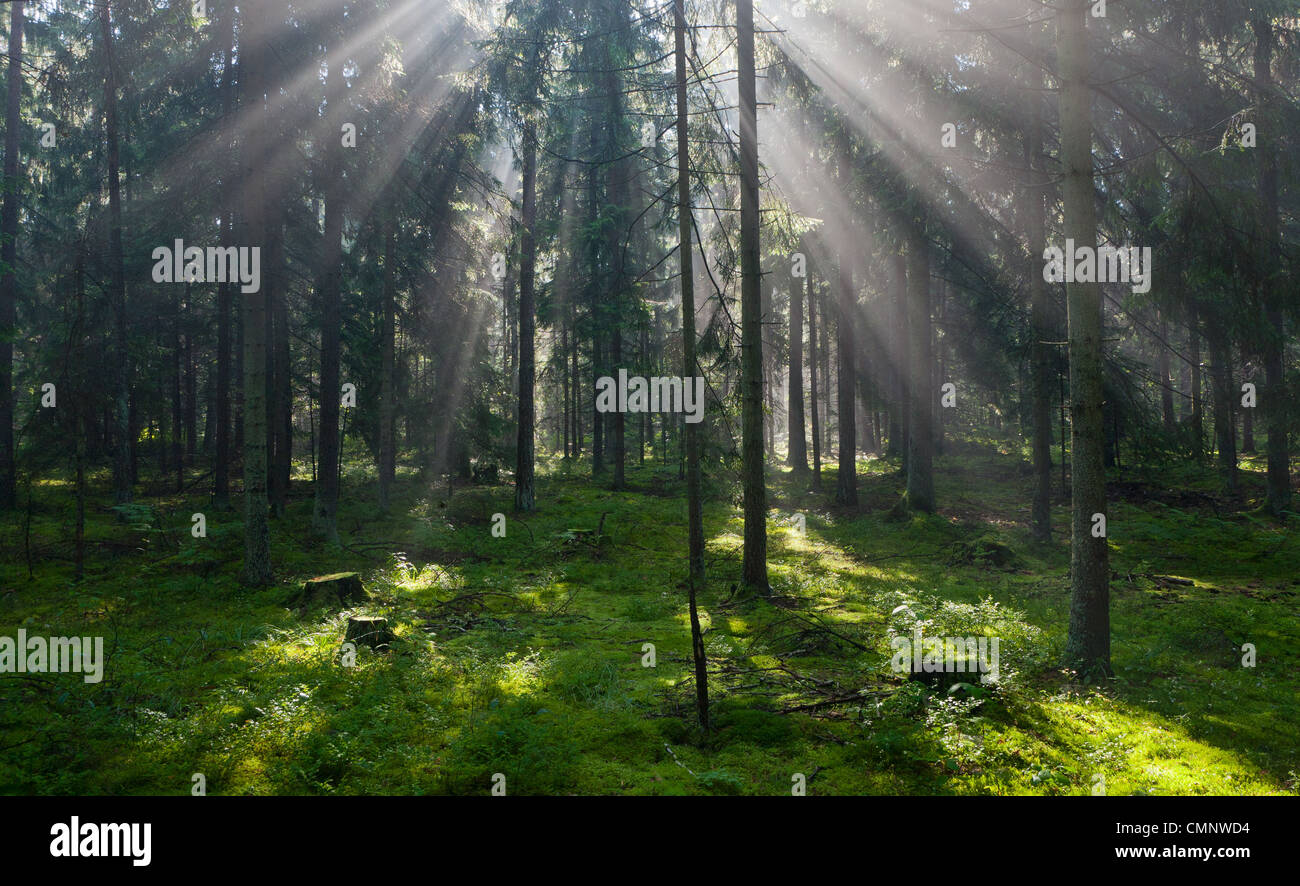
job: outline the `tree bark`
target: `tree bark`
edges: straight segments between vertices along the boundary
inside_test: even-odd
[[[272,581],[267,494],[267,423],[265,374],[266,358],[265,320],[266,308],[265,292],[260,287],[258,292],[241,293],[242,312],[244,389],[243,394],[243,433],[245,549],[241,580],[247,586],[264,586]],[[266,161],[270,153],[265,134],[272,123],[266,104],[266,66],[269,59],[269,16],[266,6],[248,3],[242,10],[244,19],[241,71],[247,100],[251,106],[248,147],[240,159],[243,169],[244,203],[247,237],[252,245],[261,246],[265,239],[264,189],[266,184]]]
[[[386,514],[390,507],[390,490],[395,478],[395,417],[396,413],[395,390],[395,247],[397,222],[391,213],[385,218],[384,231],[383,283],[382,295],[380,409],[378,482],[379,509]]]
[[[789,364],[788,395],[788,463],[798,477],[808,473],[807,448],[804,405],[803,367],[803,282],[792,275],[790,290]]]
[[[856,432],[857,350],[855,331],[857,296],[852,256],[847,242],[839,245],[836,330],[837,334],[837,387],[838,461],[836,501],[849,507],[858,505],[856,466],[857,442]],[[838,160],[841,192],[847,200],[851,184],[852,156],[848,133],[842,129],[836,152]],[[843,231],[840,236],[851,237],[850,231]]]
[[[229,479],[231,428],[231,370],[232,282],[220,282],[217,289],[217,334],[215,416],[214,430],[216,442],[213,470],[214,482],[213,490],[214,504],[221,511],[229,507]],[[224,47],[224,61],[221,93],[223,126],[232,132],[235,125],[234,110],[234,45],[235,13],[233,7],[228,6],[221,11]],[[224,249],[233,247],[233,195],[237,193],[235,173],[237,166],[233,158],[233,139],[228,137],[225,146],[228,153],[225,174],[225,194],[220,229],[221,244]]]
[[[1161,406],[1163,425],[1166,434],[1172,436],[1176,431],[1176,423],[1174,411],[1173,386],[1170,368],[1170,348],[1168,344],[1168,325],[1164,311],[1159,311],[1159,335],[1157,365],[1157,372],[1161,386]]]
[[[1193,442],[1193,457],[1199,463],[1204,457],[1203,392],[1200,337],[1198,331],[1199,320],[1197,307],[1193,304],[1189,309],[1188,330],[1190,366],[1191,406],[1191,430]]]
[[[1267,440],[1266,496],[1268,509],[1277,516],[1289,510],[1292,502],[1285,371],[1286,328],[1282,310],[1284,294],[1279,217],[1277,135],[1264,135],[1259,141],[1258,189],[1261,205],[1261,236],[1264,242],[1265,260],[1262,276],[1265,317],[1262,356],[1265,379],[1262,399]],[[1276,111],[1272,70],[1272,58],[1275,37],[1270,18],[1261,13],[1252,22],[1256,43],[1253,57],[1255,86],[1260,114],[1260,128],[1270,127],[1270,133],[1278,133],[1281,117]]]
[[[109,0],[100,0],[98,13],[104,54],[104,115],[106,131],[109,202],[109,297],[114,323],[114,457],[112,474],[115,501],[119,503],[130,502],[133,497],[131,462],[132,441],[130,431],[130,360],[127,324],[120,185],[120,166],[116,68],[112,16]]]
[[[275,517],[283,518],[286,513],[291,480],[293,435],[292,416],[292,373],[289,322],[288,293],[284,277],[284,225],[278,219],[268,239],[267,259],[264,263],[264,274],[268,312],[270,372],[269,407],[268,417],[272,430],[270,435],[274,442],[268,478],[271,510]]]
[[[1045,222],[1047,195],[1047,181],[1040,158],[1042,147],[1042,102],[1034,95],[1029,128],[1025,136],[1024,155],[1030,181],[1022,197],[1022,205],[1026,207],[1026,230],[1031,264],[1027,269],[1031,298],[1030,334],[1031,338],[1032,454],[1035,481],[1031,520],[1033,537],[1041,543],[1051,539],[1051,399],[1052,373],[1047,343],[1050,335],[1048,312],[1049,291],[1038,264],[1046,246]]]
[[[337,48],[327,60],[326,89],[327,108],[323,132],[324,148],[325,207],[322,246],[322,274],[317,286],[321,317],[321,350],[319,464],[312,523],[313,535],[338,544],[337,518],[341,446],[340,432],[341,390],[341,339],[342,235],[344,216],[344,192],[342,179],[341,108],[345,88],[342,75],[343,53]],[[342,45],[342,35],[333,35]]]
[[[5,122],[3,180],[3,206],[0,210],[0,510],[13,509],[16,503],[16,466],[14,440],[14,414],[13,361],[16,321],[17,284],[16,269],[19,205],[20,201],[19,158],[21,126],[22,62],[25,3],[21,0],[11,3],[8,51],[7,92]]]
[[[816,296],[813,284],[812,270],[809,266],[806,283],[808,301],[810,393],[813,475],[812,491],[822,492],[821,471],[821,430],[818,377],[819,371],[816,313]]]
[[[684,0],[674,0],[677,137],[679,249],[683,348],[683,376],[685,385],[697,374],[691,194],[690,188],[689,117],[687,84]],[[709,709],[707,663],[697,608],[697,585],[705,580],[705,540],[703,531],[699,423],[687,423],[685,431],[688,526],[688,599],[696,691],[697,713],[702,729],[709,730]]]
[[[182,441],[184,424],[181,333],[180,329],[182,312],[179,296],[174,289],[171,300],[172,324],[172,342],[171,437],[171,449],[175,472],[175,490],[178,494],[184,490],[184,454]]]
[[[1094,535],[1094,515],[1106,516],[1103,410],[1101,289],[1098,283],[1067,283],[1073,466],[1072,473],[1071,607],[1065,658],[1068,665],[1086,677],[1111,675],[1110,651],[1108,539]],[[1092,153],[1091,93],[1086,25],[1089,0],[1066,0],[1057,15],[1057,52],[1061,83],[1060,100],[1062,183],[1066,235],[1077,244],[1096,248],[1097,235]]]
[[[933,453],[932,423],[935,394],[931,378],[932,362],[929,263],[922,219],[916,217],[909,231],[907,250],[909,299],[909,372],[910,380],[907,491],[907,507],[925,513],[934,512]]]
[[[1217,327],[1207,328],[1211,364],[1210,370],[1213,393],[1213,414],[1218,466],[1224,489],[1230,496],[1238,492],[1238,474],[1234,409],[1237,394],[1233,388],[1230,360],[1231,348],[1224,331]]]
[[[741,217],[742,445],[744,535],[742,565],[742,585],[748,593],[770,594],[766,560],[766,493],[764,468],[763,413],[763,380],[760,228],[761,224],[757,129],[757,114],[753,12],[753,0],[736,0],[741,174]]]
[[[535,348],[534,341],[536,240],[535,236],[536,210],[536,172],[537,136],[532,121],[525,124],[522,165],[522,215],[520,277],[520,294],[518,316],[519,357],[518,364],[518,394],[515,509],[519,511],[532,511],[535,507],[534,471],[535,451]]]

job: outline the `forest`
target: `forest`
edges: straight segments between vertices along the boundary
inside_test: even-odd
[[[4,97],[0,229],[0,794],[28,796],[227,795],[1218,795],[1300,795],[1300,689],[1287,667],[1300,656],[1300,522],[1294,442],[1300,438],[1300,0],[2,0]]]

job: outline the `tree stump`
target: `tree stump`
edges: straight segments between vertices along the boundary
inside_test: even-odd
[[[318,605],[336,606],[343,609],[366,600],[366,594],[359,577],[357,573],[349,572],[322,576],[310,579],[302,584],[300,588],[290,599],[289,603],[304,612]]]
[[[385,618],[366,616],[349,617],[344,640],[345,643],[352,643],[358,646],[364,645],[375,650],[383,648],[388,648],[395,638],[388,626],[388,622]]]

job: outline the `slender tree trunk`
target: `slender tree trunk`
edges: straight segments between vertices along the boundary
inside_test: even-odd
[[[283,445],[277,469],[283,500],[280,507],[280,515],[284,516],[292,486],[294,426],[293,421],[293,388],[287,281],[282,277],[272,277],[280,281],[279,291],[283,294],[276,305],[275,346],[277,353],[277,363],[284,368],[277,384],[278,407],[277,411]],[[274,248],[272,266],[274,274],[281,274],[286,267],[283,255],[284,239],[281,235],[272,244]]]
[[[243,342],[243,435],[245,550],[241,579],[245,585],[260,586],[272,581],[267,492],[267,436],[265,392],[265,322],[266,294],[260,290],[252,293],[241,293]],[[266,103],[270,21],[267,8],[260,4],[248,4],[243,8],[244,22],[241,52],[241,74],[247,100],[251,107],[248,145],[240,160],[243,165],[244,212],[248,241],[259,246],[265,241],[266,229],[263,202],[267,176],[264,165],[271,152],[265,134],[272,125]]]
[[[938,285],[937,303],[934,308],[931,340],[937,372],[934,378],[941,384],[949,381],[948,375],[950,367],[947,357],[947,344],[946,331],[948,295],[947,283],[942,281]],[[932,409],[933,421],[934,456],[938,457],[944,454],[945,448],[946,408]],[[937,396],[938,390],[932,392],[932,396]]]
[[[768,348],[763,351],[762,375],[765,381],[763,390],[764,396],[764,415],[765,463],[776,460],[775,443],[775,429],[778,413],[777,398],[780,379],[778,361],[773,360],[774,349]],[[760,316],[764,318],[775,318],[773,293],[769,281],[760,278],[761,307]]]
[[[763,437],[763,383],[760,225],[761,227],[753,9],[753,0],[736,0],[740,122],[741,200],[741,229],[742,423],[742,458],[744,533],[742,568],[742,584],[748,593],[770,594],[766,560],[766,497]]]
[[[626,451],[625,439],[626,431],[626,416],[624,411],[620,409],[610,414],[612,419],[614,475],[611,488],[616,491],[626,489],[626,477],[625,473]],[[611,367],[615,370],[623,368],[623,341],[621,327],[621,317],[616,317],[611,342]]]
[[[1193,304],[1189,309],[1188,331],[1189,343],[1189,353],[1191,362],[1190,377],[1192,411],[1191,416],[1191,429],[1193,441],[1193,457],[1199,463],[1204,457],[1203,394],[1200,337],[1198,331],[1199,320],[1197,307]]]
[[[806,430],[805,425],[803,375],[803,282],[798,278],[792,276],[790,290],[789,367],[788,392],[788,462],[798,477],[808,473]]]
[[[1292,500],[1285,372],[1286,331],[1282,308],[1286,284],[1282,269],[1279,215],[1277,139],[1266,136],[1259,140],[1258,190],[1261,203],[1261,235],[1265,251],[1263,282],[1265,321],[1262,352],[1265,381],[1262,399],[1267,440],[1266,496],[1268,509],[1278,516],[1290,509]],[[1262,130],[1277,132],[1281,125],[1281,115],[1277,113],[1272,71],[1272,61],[1275,36],[1270,19],[1262,13],[1253,18],[1252,27],[1255,35],[1254,76]]]
[[[568,370],[570,332],[566,314],[565,320],[561,326],[560,333],[561,337],[560,346],[559,374],[561,378],[562,392],[562,408],[561,412],[563,453],[564,461],[572,459],[572,445],[570,401],[571,393],[570,374]]]
[[[691,193],[690,187],[689,118],[687,82],[684,0],[674,0],[677,137],[679,252],[681,283],[683,354],[683,384],[689,384],[697,375]],[[697,586],[705,580],[705,544],[702,513],[702,483],[700,457],[699,423],[686,423],[685,430],[688,529],[688,578],[689,608],[696,693],[697,712],[702,729],[709,731],[709,710],[707,662],[697,608]]]
[[[890,282],[892,289],[891,297],[887,301],[888,320],[892,338],[896,345],[888,370],[888,382],[891,394],[889,430],[888,456],[901,458],[904,473],[908,460],[907,442],[907,404],[909,400],[906,368],[908,351],[906,334],[905,307],[907,300],[906,254],[900,249],[891,256],[892,271]]]
[[[114,498],[119,504],[133,499],[131,476],[130,390],[130,359],[128,339],[122,228],[117,90],[117,80],[112,17],[109,0],[99,0],[99,18],[104,54],[105,75],[104,94],[104,116],[106,129],[109,197],[109,297],[113,312],[115,353],[114,361],[115,427],[113,474]]]
[[[322,248],[322,275],[317,286],[321,315],[321,362],[319,464],[312,523],[313,535],[335,543],[339,541],[337,518],[339,487],[338,479],[341,459],[340,418],[341,405],[342,237],[344,214],[344,192],[342,178],[341,109],[345,89],[342,75],[343,53],[336,50],[327,60],[326,93],[328,103],[323,133],[324,145],[325,209]]]
[[[1071,606],[1065,657],[1067,664],[1086,676],[1111,674],[1110,653],[1108,542],[1104,536],[1094,535],[1095,516],[1106,517],[1103,413],[1101,291],[1098,283],[1067,283],[1073,459],[1072,480]],[[1062,183],[1066,235],[1077,244],[1096,247],[1097,235],[1092,157],[1091,93],[1086,25],[1089,0],[1067,0],[1058,12],[1057,50],[1061,85],[1060,100]]]
[[[1157,364],[1157,371],[1162,389],[1161,394],[1161,404],[1163,424],[1166,434],[1172,436],[1176,431],[1176,423],[1174,411],[1173,388],[1170,367],[1170,349],[1168,343],[1168,326],[1165,314],[1161,310],[1159,320],[1159,332],[1160,340],[1157,344],[1158,351]]]
[[[571,418],[573,425],[573,456],[576,460],[581,455],[583,443],[581,420],[581,376],[579,363],[580,357],[580,341],[577,328],[576,309],[573,298],[568,301],[571,358]]]
[[[1230,360],[1231,347],[1222,328],[1207,328],[1211,364],[1210,370],[1213,393],[1213,415],[1217,455],[1220,478],[1227,493],[1233,496],[1238,490],[1238,473],[1235,432],[1234,404],[1237,396],[1233,388]]]
[[[379,484],[379,509],[386,514],[390,507],[390,491],[395,478],[395,417],[396,413],[395,390],[395,316],[395,247],[397,222],[391,213],[385,219],[384,234],[383,299],[381,335],[381,376],[378,480]]]
[[[79,392],[74,405],[76,412],[73,418],[73,424],[75,436],[75,525],[74,529],[75,577],[78,582],[84,579],[85,547],[85,518],[86,484],[85,478],[86,450],[84,406]]]
[[[808,302],[809,336],[809,365],[813,478],[812,489],[816,492],[822,492],[821,471],[821,430],[818,377],[819,371],[816,312],[816,298],[813,281],[811,266],[808,270],[806,283]]]
[[[217,333],[215,419],[216,450],[213,468],[214,482],[213,493],[215,506],[222,511],[229,507],[229,484],[231,421],[231,337],[232,313],[231,282],[221,282],[217,289]],[[227,6],[221,11],[224,43],[224,66],[221,90],[223,126],[234,129],[234,36],[235,16],[233,7]],[[221,222],[221,244],[224,249],[233,247],[233,195],[237,193],[232,140],[228,138],[225,146],[228,153],[225,176],[224,200]]]
[[[3,206],[0,210],[0,510],[13,509],[16,503],[16,467],[14,437],[14,414],[13,361],[16,321],[17,281],[16,270],[19,205],[20,201],[19,154],[21,127],[22,61],[25,3],[21,0],[11,2],[4,145],[3,178],[0,187],[3,192]]]
[[[289,324],[288,292],[283,273],[284,267],[284,226],[278,220],[269,240],[263,277],[266,282],[270,337],[271,363],[274,369],[269,396],[269,420],[272,424],[274,444],[269,480],[271,511],[277,519],[285,517],[291,482],[293,436],[292,413],[292,371]]]
[[[174,292],[171,300],[172,316],[172,376],[171,451],[176,474],[175,479],[175,490],[178,494],[184,490],[184,456],[182,442],[184,423],[182,372],[181,323],[181,307],[178,295]]]
[[[648,325],[643,318],[641,323],[640,334],[640,363],[645,375],[651,375],[653,364],[650,358],[649,334]],[[650,426],[650,416],[649,412],[642,412],[639,418],[638,441],[638,462],[640,466],[644,466],[646,442]]]
[[[918,217],[909,232],[907,247],[909,297],[908,304],[910,314],[908,326],[910,338],[909,355],[910,380],[909,415],[910,432],[907,483],[907,504],[910,509],[927,513],[933,512],[935,506],[933,472],[933,445],[932,422],[935,393],[931,379],[932,366],[929,263],[926,240],[921,226],[925,223]]]
[[[275,253],[274,245],[280,235],[279,224],[269,220],[266,242],[263,252],[263,288],[266,304],[265,318],[266,364],[265,380],[266,386],[268,474],[267,481],[269,512],[274,519],[282,515],[284,497],[278,483],[277,467],[282,446],[280,428],[277,422],[278,356],[275,319],[281,299],[277,289],[277,282],[271,273],[269,257]]]
[[[610,370],[615,373],[623,367],[623,343],[622,326],[626,315],[627,287],[624,256],[623,235],[628,215],[626,211],[628,172],[625,159],[610,161],[606,185],[607,200],[614,213],[614,222],[609,226],[607,243],[612,277],[606,309],[612,320],[610,351]],[[615,490],[626,489],[626,414],[622,408],[604,416],[607,434],[612,436],[612,456],[614,472],[611,488]],[[609,114],[612,132],[616,132],[618,123],[624,114],[620,97],[621,81],[613,72],[615,62],[610,55],[610,70],[605,87],[613,98]],[[616,141],[611,141],[609,149],[613,155],[621,150]]]
[[[1033,538],[1045,543],[1051,539],[1051,397],[1052,373],[1047,343],[1050,333],[1048,316],[1049,292],[1039,262],[1046,246],[1045,222],[1047,197],[1047,183],[1041,163],[1042,101],[1034,95],[1031,119],[1025,138],[1025,164],[1029,172],[1030,184],[1021,198],[1026,209],[1026,227],[1031,263],[1027,271],[1031,296],[1031,316],[1030,320],[1032,381],[1032,453],[1035,482],[1031,521]]]
[[[193,333],[189,323],[184,323],[184,348],[183,352],[185,393],[184,399],[185,407],[185,424],[186,428],[185,443],[187,460],[192,464],[197,454],[198,442],[198,396],[197,373],[194,357]],[[193,313],[193,306],[191,286],[187,281],[185,288],[185,297],[183,317]],[[132,440],[138,436],[133,431]]]
[[[73,428],[75,436],[75,486],[76,512],[74,534],[75,577],[78,582],[84,578],[85,549],[85,519],[87,443],[91,429],[87,427],[90,416],[85,394],[82,390],[76,390],[73,404]],[[85,334],[84,327],[85,305],[85,253],[80,243],[76,251],[73,274],[73,293],[76,309],[76,325],[72,336],[73,350],[78,363],[85,363]],[[160,449],[166,452],[166,441],[160,436]],[[30,508],[30,474],[28,480],[28,502]]]
[[[681,271],[682,328],[683,344],[683,376],[686,384],[699,375],[696,353],[696,342],[692,220],[690,183],[689,122],[686,64],[684,0],[675,0],[675,41],[678,177],[679,253]],[[700,423],[687,423],[685,427],[686,471],[688,510],[688,558],[689,574],[694,583],[705,579],[705,542],[702,513],[702,480],[700,460]],[[700,714],[707,720],[707,704]]]
[[[537,138],[533,123],[527,122],[523,138],[522,179],[523,194],[520,274],[520,295],[518,315],[519,356],[518,365],[518,427],[515,506],[517,511],[532,511],[535,507],[535,451],[535,359],[534,340],[535,306],[534,300],[536,249],[535,229],[536,217],[536,168]]]
[[[854,364],[856,349],[853,316],[856,305],[853,271],[846,250],[840,256],[837,315],[836,319],[837,341],[837,381],[838,463],[836,501],[849,506],[857,506],[855,393],[856,387]]]

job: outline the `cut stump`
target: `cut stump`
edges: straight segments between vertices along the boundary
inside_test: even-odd
[[[290,599],[289,604],[304,612],[318,605],[346,608],[366,600],[366,594],[358,574],[351,572],[322,576],[310,579],[302,584],[300,588]]]
[[[364,645],[375,650],[388,648],[395,638],[388,625],[386,618],[363,616],[349,617],[344,642],[360,646]]]

